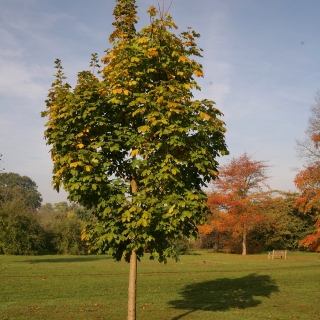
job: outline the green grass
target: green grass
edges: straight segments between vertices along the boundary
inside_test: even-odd
[[[171,320],[210,319],[320,319],[320,254],[306,253],[288,253],[288,259],[267,260],[267,254],[246,256],[219,254],[203,251],[195,255],[181,256],[180,262],[169,261],[166,266],[145,257],[138,265],[137,319],[151,320],[158,319]],[[109,256],[0,256],[0,320],[10,319],[109,319],[120,320],[127,318],[127,302],[128,264],[115,262]]]

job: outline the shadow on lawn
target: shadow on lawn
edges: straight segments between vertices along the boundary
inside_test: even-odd
[[[248,274],[250,275],[236,279],[225,278],[186,285],[181,292],[181,300],[170,301],[169,303],[173,308],[187,310],[184,313],[172,319],[173,320],[181,319],[185,316],[198,310],[209,311],[225,311],[232,308],[241,309],[258,306],[262,302],[256,298],[258,297],[270,297],[271,293],[279,291],[278,287],[272,279],[267,275]]]
[[[65,257],[53,258],[39,258],[20,261],[18,262],[24,262],[33,264],[42,263],[66,263],[71,262],[69,263],[80,262],[87,262],[106,259],[111,259],[111,256],[102,256],[104,257],[98,256],[78,256],[74,257],[66,256]]]

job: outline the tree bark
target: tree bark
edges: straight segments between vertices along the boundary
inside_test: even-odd
[[[137,270],[137,257],[136,252],[132,251],[130,258],[130,267],[129,278],[128,299],[128,320],[135,320],[136,318],[136,290]]]
[[[214,251],[217,252],[219,251],[219,247],[220,243],[219,244],[220,240],[220,236],[219,231],[216,231],[216,234],[214,247]]]
[[[242,246],[242,255],[246,255],[247,253],[247,231],[244,227],[243,233]]]

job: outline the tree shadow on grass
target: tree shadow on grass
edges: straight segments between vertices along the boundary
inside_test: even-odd
[[[104,257],[98,256],[64,256],[66,257],[52,258],[47,258],[41,259],[43,258],[30,259],[22,261],[16,261],[19,262],[24,262],[32,264],[45,263],[68,263],[81,262],[87,262],[99,260],[110,259],[113,257],[109,256],[102,256]]]
[[[257,306],[262,302],[256,297],[270,297],[271,293],[278,292],[279,290],[274,280],[271,279],[270,276],[266,275],[249,274],[248,276],[233,279],[225,278],[186,285],[181,292],[181,299],[179,300],[170,301],[169,304],[176,309],[187,310],[184,313],[172,319],[173,320],[181,319],[185,316],[198,310],[207,311],[226,311],[232,309],[243,309]]]

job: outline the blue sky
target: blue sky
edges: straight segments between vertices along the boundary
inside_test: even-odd
[[[320,41],[320,0],[173,0],[169,12],[182,33],[190,26],[202,35],[197,44],[204,49],[202,63],[204,67],[205,77],[199,81],[203,91],[195,93],[195,98],[207,98],[215,101],[223,113],[227,128],[227,142],[231,155],[220,159],[223,165],[231,156],[238,157],[245,151],[256,160],[267,160],[271,167],[269,184],[273,189],[294,190],[293,180],[296,173],[293,168],[301,168],[304,162],[296,157],[295,140],[303,138],[315,93],[320,89],[320,72],[319,63]],[[31,177],[38,185],[45,202],[57,202],[66,200],[66,193],[53,191],[51,185],[52,162],[43,135],[45,119],[40,119],[40,112],[45,109],[45,100],[55,72],[52,64],[56,58],[61,59],[70,84],[74,85],[77,72],[88,69],[91,53],[96,52],[102,57],[104,50],[110,47],[108,37],[112,30],[114,0],[57,0],[53,1],[37,0],[0,0],[0,151],[3,155],[3,166],[6,172],[14,172]],[[150,22],[145,12],[150,5],[157,5],[160,0],[137,0],[140,28]],[[167,8],[171,1],[165,0]]]

